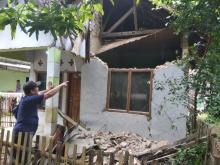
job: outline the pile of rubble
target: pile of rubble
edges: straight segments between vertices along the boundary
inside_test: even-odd
[[[149,151],[154,150],[163,146],[170,144],[166,141],[158,141],[160,142],[150,140],[141,136],[137,134],[124,132],[120,133],[105,132],[101,131],[95,132],[87,131],[89,132],[79,132],[72,135],[71,140],[74,144],[74,142],[78,144],[78,146],[80,142],[82,145],[87,147],[87,149],[98,148],[108,154],[113,153],[117,156],[118,155],[119,155],[123,152],[128,151],[130,155],[132,155],[136,157],[138,157]]]
[[[59,110],[59,114],[66,120],[74,126],[67,130],[64,136],[61,136],[65,143],[69,145],[68,155],[71,157],[73,152],[74,151],[69,149],[75,147],[73,146],[77,145],[77,153],[80,158],[83,152],[83,148],[86,147],[86,155],[89,160],[88,156],[94,151],[100,151],[100,150],[104,153],[103,158],[103,164],[109,164],[112,159],[110,155],[114,155],[113,157],[115,164],[118,164],[121,159],[121,155],[125,155],[126,150],[132,156],[134,157],[134,165],[141,165],[141,162],[146,159],[150,161],[159,156],[163,156],[177,151],[178,150],[173,149],[173,146],[170,147],[171,144],[167,141],[153,141],[134,133],[122,132],[118,133],[114,133],[107,131],[89,131],[81,125],[79,125],[74,121],[60,111]],[[94,163],[99,159],[97,154],[91,161]]]
[[[106,131],[99,131],[95,132],[93,131],[89,131],[82,126],[78,124],[70,118],[64,114],[62,112],[58,111],[61,116],[74,126],[67,130],[65,134],[64,133],[65,127],[61,126],[57,127],[53,138],[57,141],[61,140],[70,145],[69,146],[68,154],[70,157],[73,156],[73,149],[71,152],[70,148],[76,148],[74,147],[77,143],[77,153],[80,158],[83,152],[83,148],[86,147],[86,158],[91,164],[91,162],[95,163],[96,161],[100,162],[100,157],[101,153],[100,150],[104,152],[103,157],[103,165],[106,165],[113,161],[116,165],[124,162],[122,155],[130,155],[134,157],[134,161],[132,164],[136,165],[140,165],[144,163],[151,163],[159,162],[164,164],[170,164],[170,158],[175,157],[179,150],[179,148],[189,148],[189,147],[199,143],[203,143],[207,141],[207,136],[202,137],[198,139],[198,133],[189,136],[172,143],[170,143],[167,141],[153,141],[143,137],[137,134],[125,132],[118,133],[114,133]],[[97,155],[91,156],[91,154],[94,150],[98,150]]]

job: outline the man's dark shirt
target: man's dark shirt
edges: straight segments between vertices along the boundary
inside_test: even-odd
[[[44,98],[44,94],[39,95],[27,96],[26,96],[22,98],[21,103],[20,101],[17,117],[17,121],[15,125],[14,130],[15,133],[22,132],[32,132],[35,134],[37,130],[38,124],[38,119],[39,121],[38,114],[38,105],[42,102]]]

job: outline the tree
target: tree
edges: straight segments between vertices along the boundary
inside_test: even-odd
[[[206,1],[208,0],[151,0],[159,7],[165,7],[169,9],[171,13],[171,16],[169,20],[170,26],[174,28],[177,32],[182,33],[186,32],[190,35],[194,34],[194,35],[198,36],[198,40],[190,47],[190,54],[184,60],[186,65],[195,67],[197,73],[193,76],[192,81],[186,82],[192,85],[195,90],[197,91],[199,96],[205,100],[207,104],[206,111],[208,112],[210,121],[214,121],[220,118],[220,48],[220,1],[218,0]]]
[[[85,23],[93,19],[94,14],[92,13],[97,12],[103,15],[102,5],[98,2],[94,0],[83,0],[78,4],[74,4],[68,1],[63,0],[57,1],[58,0],[53,0],[47,3],[40,5],[36,4],[33,0],[31,1],[26,0],[25,4],[21,4],[17,3],[17,0],[9,0],[7,8],[0,9],[0,30],[2,30],[8,25],[10,25],[12,38],[16,37],[15,36],[16,29],[18,25],[21,27],[22,31],[30,36],[35,33],[38,40],[39,35],[39,31],[43,31],[45,33],[51,33],[56,41],[58,37],[69,37],[72,39],[80,33],[85,30]]]

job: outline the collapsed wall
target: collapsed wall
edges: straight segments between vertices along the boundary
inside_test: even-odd
[[[187,109],[182,102],[178,101],[176,104],[171,101],[174,96],[170,94],[170,90],[171,86],[167,82],[167,80],[172,80],[181,78],[184,74],[182,70],[176,65],[171,63],[167,63],[163,66],[156,68],[154,72],[152,99],[151,119],[149,121],[146,115],[112,112],[105,111],[105,108],[107,96],[108,70],[107,65],[97,58],[93,58],[89,64],[84,64],[81,69],[82,74],[81,85],[81,101],[80,118],[83,123],[89,128],[95,131],[100,130],[116,132],[120,132],[122,131],[136,133],[148,138],[156,140],[165,140],[174,141],[185,137],[186,133],[186,118],[184,117],[187,113]],[[165,82],[162,88],[158,88],[157,82]],[[178,92],[183,93],[183,91],[181,90]]]

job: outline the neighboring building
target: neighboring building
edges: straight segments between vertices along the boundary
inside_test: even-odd
[[[21,87],[21,89],[23,85],[29,79],[30,63],[18,60],[16,60],[8,58],[1,57],[2,53],[0,53],[0,92],[16,92],[16,88],[17,80],[20,80]]]
[[[172,63],[166,63],[174,60],[178,57],[181,57],[183,53],[181,37],[176,35],[169,29],[165,27],[166,19],[169,13],[165,9],[157,10],[152,10],[152,6],[149,2],[143,1],[139,8],[133,4],[133,0],[119,0],[113,8],[108,1],[103,1],[105,14],[102,18],[97,15],[90,28],[90,41],[79,36],[75,43],[75,47],[64,51],[58,49],[50,46],[53,42],[51,35],[41,33],[37,42],[34,36],[30,38],[23,33],[18,29],[14,40],[11,40],[10,33],[8,28],[0,33],[0,52],[21,51],[25,54],[25,59],[31,63],[30,76],[30,80],[39,81],[43,82],[42,90],[46,85],[46,81],[52,81],[54,85],[66,80],[70,81],[68,89],[63,89],[59,97],[58,95],[45,102],[45,111],[40,111],[40,121],[39,132],[45,134],[49,134],[57,122],[58,117],[55,109],[59,108],[77,122],[81,122],[93,130],[126,131],[134,132],[156,140],[168,140],[173,141],[182,138],[186,135],[186,121],[187,109],[181,101],[175,104],[170,100],[172,96],[168,80],[180,79],[184,74],[181,68]],[[90,53],[90,62],[85,63],[86,52]],[[158,89],[157,82],[165,82],[162,89]],[[185,91],[178,91],[182,93]]]

